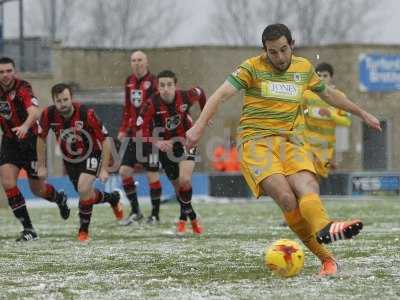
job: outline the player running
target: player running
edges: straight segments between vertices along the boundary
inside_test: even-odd
[[[336,139],[335,130],[337,126],[343,126],[348,127],[352,124],[348,113],[340,109],[335,108],[324,101],[315,93],[307,89],[304,93],[304,101],[305,129],[304,134],[306,145],[306,149],[312,153],[313,157],[314,165],[317,175],[323,177],[327,177],[330,170],[336,168],[336,164],[334,160],[334,155]],[[316,68],[316,72],[325,84],[335,89],[335,87],[332,82],[334,70],[330,64],[326,63],[320,63]]]
[[[157,89],[157,81],[155,76],[149,72],[147,56],[141,51],[134,51],[131,56],[131,63],[132,74],[126,79],[125,86],[125,103],[122,122],[118,135],[118,139],[122,142],[129,137],[129,143],[123,156],[119,173],[121,177],[123,188],[131,205],[131,211],[128,217],[120,223],[123,225],[129,225],[133,223],[137,223],[143,220],[143,215],[140,209],[137,196],[135,182],[133,175],[135,171],[135,165],[141,165],[147,170],[146,174],[148,179],[152,206],[152,211],[150,215],[147,219],[147,223],[154,224],[159,222],[160,199],[162,192],[158,171],[158,163],[152,160],[151,146],[146,143],[137,143],[135,139],[137,134],[136,121],[144,104],[147,100]]]
[[[40,119],[39,137],[37,141],[38,171],[38,175],[42,178],[47,177],[46,158],[45,160],[46,148],[46,138],[50,130],[54,132],[63,154],[63,162],[68,175],[75,188],[79,195],[79,210],[80,226],[77,239],[81,242],[85,242],[89,240],[89,226],[91,219],[93,205],[108,202],[111,206],[117,220],[123,219],[123,210],[120,200],[120,196],[118,192],[107,193],[99,191],[92,186],[97,176],[104,183],[108,178],[108,168],[110,160],[110,148],[106,130],[92,109],[88,109],[84,105],[72,101],[72,92],[70,86],[64,83],[60,83],[52,86],[51,93],[54,104],[44,109]]]
[[[381,131],[379,122],[375,117],[347,99],[343,94],[321,82],[309,60],[293,55],[294,42],[290,31],[284,24],[273,24],[266,27],[262,35],[262,44],[266,53],[248,59],[239,66],[215,92],[210,98],[197,121],[187,133],[187,147],[194,147],[204,133],[207,123],[217,111],[220,103],[230,98],[241,90],[246,92],[238,132],[242,172],[255,197],[270,195],[281,209],[289,226],[303,242],[323,263],[319,275],[331,275],[337,273],[337,265],[333,256],[323,245],[342,239],[349,239],[358,234],[363,226],[361,220],[341,221],[331,221],[319,197],[319,186],[315,174],[315,168],[304,147],[303,137],[304,119],[301,109],[303,92],[308,89],[316,93],[330,104],[356,115],[373,128]]]
[[[192,126],[192,120],[189,113],[190,108],[195,102],[199,102],[200,108],[204,107],[206,101],[206,97],[202,89],[197,87],[186,91],[177,89],[177,78],[174,72],[168,70],[164,70],[157,75],[158,83],[158,92],[151,97],[147,103],[137,125],[142,127],[144,139],[149,138],[152,143],[159,149],[159,160],[168,177],[175,189],[180,206],[181,211],[176,230],[178,235],[183,235],[186,230],[187,219],[189,217],[194,235],[200,235],[203,231],[191,202],[192,198],[192,176],[195,164],[197,148],[193,147],[186,151],[184,144],[184,139],[186,131]]]
[[[37,121],[40,116],[39,104],[37,98],[34,96],[31,85],[26,81],[16,77],[15,64],[11,58],[3,57],[0,60],[0,122],[3,134],[1,143],[0,166],[0,179],[10,206],[16,218],[21,222],[23,229],[16,241],[30,241],[38,239],[38,235],[34,229],[26,206],[25,199],[17,185],[17,179],[21,169],[26,170],[31,191],[35,195],[57,204],[63,219],[68,219],[70,211],[67,205],[67,198],[63,191],[57,192],[52,185],[48,184],[37,176],[37,167],[36,144],[38,128]]]

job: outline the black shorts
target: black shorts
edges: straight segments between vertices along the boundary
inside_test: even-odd
[[[92,152],[85,160],[81,162],[75,163],[68,162],[64,160],[64,164],[67,174],[73,185],[76,191],[78,191],[78,184],[80,175],[83,173],[92,175],[96,177],[99,175],[100,170],[102,161],[101,160],[101,152]]]
[[[0,157],[0,165],[9,164],[15,165],[20,169],[25,169],[29,178],[34,179],[38,179],[37,172],[37,159],[36,146],[37,136],[32,135],[24,139],[18,140],[8,138],[3,136],[1,144]]]
[[[181,142],[175,142],[173,145],[173,152],[165,152],[159,151],[159,160],[163,169],[164,169],[167,176],[170,180],[175,180],[179,178],[179,162],[186,160],[192,161],[196,160],[197,151],[197,147],[191,148],[188,152]]]
[[[157,152],[151,143],[137,143],[133,141],[135,140],[130,139],[127,147],[122,157],[121,166],[128,166],[133,168],[137,164],[141,164],[148,171],[155,172],[159,170],[158,156]]]

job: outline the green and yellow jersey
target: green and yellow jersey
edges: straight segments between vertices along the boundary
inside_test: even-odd
[[[294,137],[294,140],[301,138],[305,123],[301,105],[303,100],[303,94],[305,90],[311,90],[317,92],[322,92],[326,87],[315,72],[314,68],[310,62],[306,59],[301,57],[292,56],[292,61],[290,67],[285,71],[279,72],[267,61],[266,54],[250,58],[241,64],[237,70],[227,77],[227,81],[239,90],[245,90],[245,94],[240,121],[238,129],[238,136],[241,143],[251,140],[274,135],[286,136],[289,138]]]
[[[320,168],[316,167],[318,174],[325,177],[329,171],[329,164],[333,158],[336,139],[335,132],[336,126],[343,126],[347,127],[351,125],[350,115],[346,112],[330,105],[324,101],[316,94],[309,90],[304,91],[304,100],[303,105],[305,121],[304,139],[306,143],[306,148],[312,152],[321,166]],[[330,116],[320,114],[320,109],[326,109],[330,111]]]

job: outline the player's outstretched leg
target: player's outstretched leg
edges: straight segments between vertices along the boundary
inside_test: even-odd
[[[334,275],[337,273],[337,266],[332,254],[325,246],[318,243],[312,231],[310,224],[302,217],[298,208],[296,208],[293,210],[288,212],[284,212],[285,219],[289,227],[302,241],[307,248],[321,260],[322,266],[319,275],[323,276]],[[334,261],[334,264],[330,263]]]

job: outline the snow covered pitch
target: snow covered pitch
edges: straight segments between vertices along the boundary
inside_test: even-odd
[[[111,209],[105,205],[95,207],[91,227],[92,242],[81,246],[76,239],[78,223],[77,208],[73,207],[70,219],[66,222],[62,221],[55,207],[34,207],[29,210],[40,238],[38,241],[22,244],[13,242],[21,228],[8,209],[0,209],[0,299],[233,299],[394,299],[400,297],[400,198],[382,199],[325,201],[332,217],[343,218],[358,216],[365,222],[365,229],[355,240],[336,243],[332,247],[341,266],[340,274],[333,278],[319,278],[315,275],[319,269],[319,262],[306,250],[305,267],[299,276],[289,279],[282,279],[272,275],[263,265],[263,251],[270,242],[280,238],[296,238],[287,228],[281,226],[280,212],[271,201],[256,201],[214,202],[195,200],[194,204],[201,215],[205,231],[204,236],[198,238],[189,233],[185,238],[175,238],[174,233],[174,221],[178,214],[178,203],[165,204],[161,208],[162,224],[157,226],[146,225],[121,227],[114,221]],[[148,212],[149,206],[143,206],[144,213]]]

